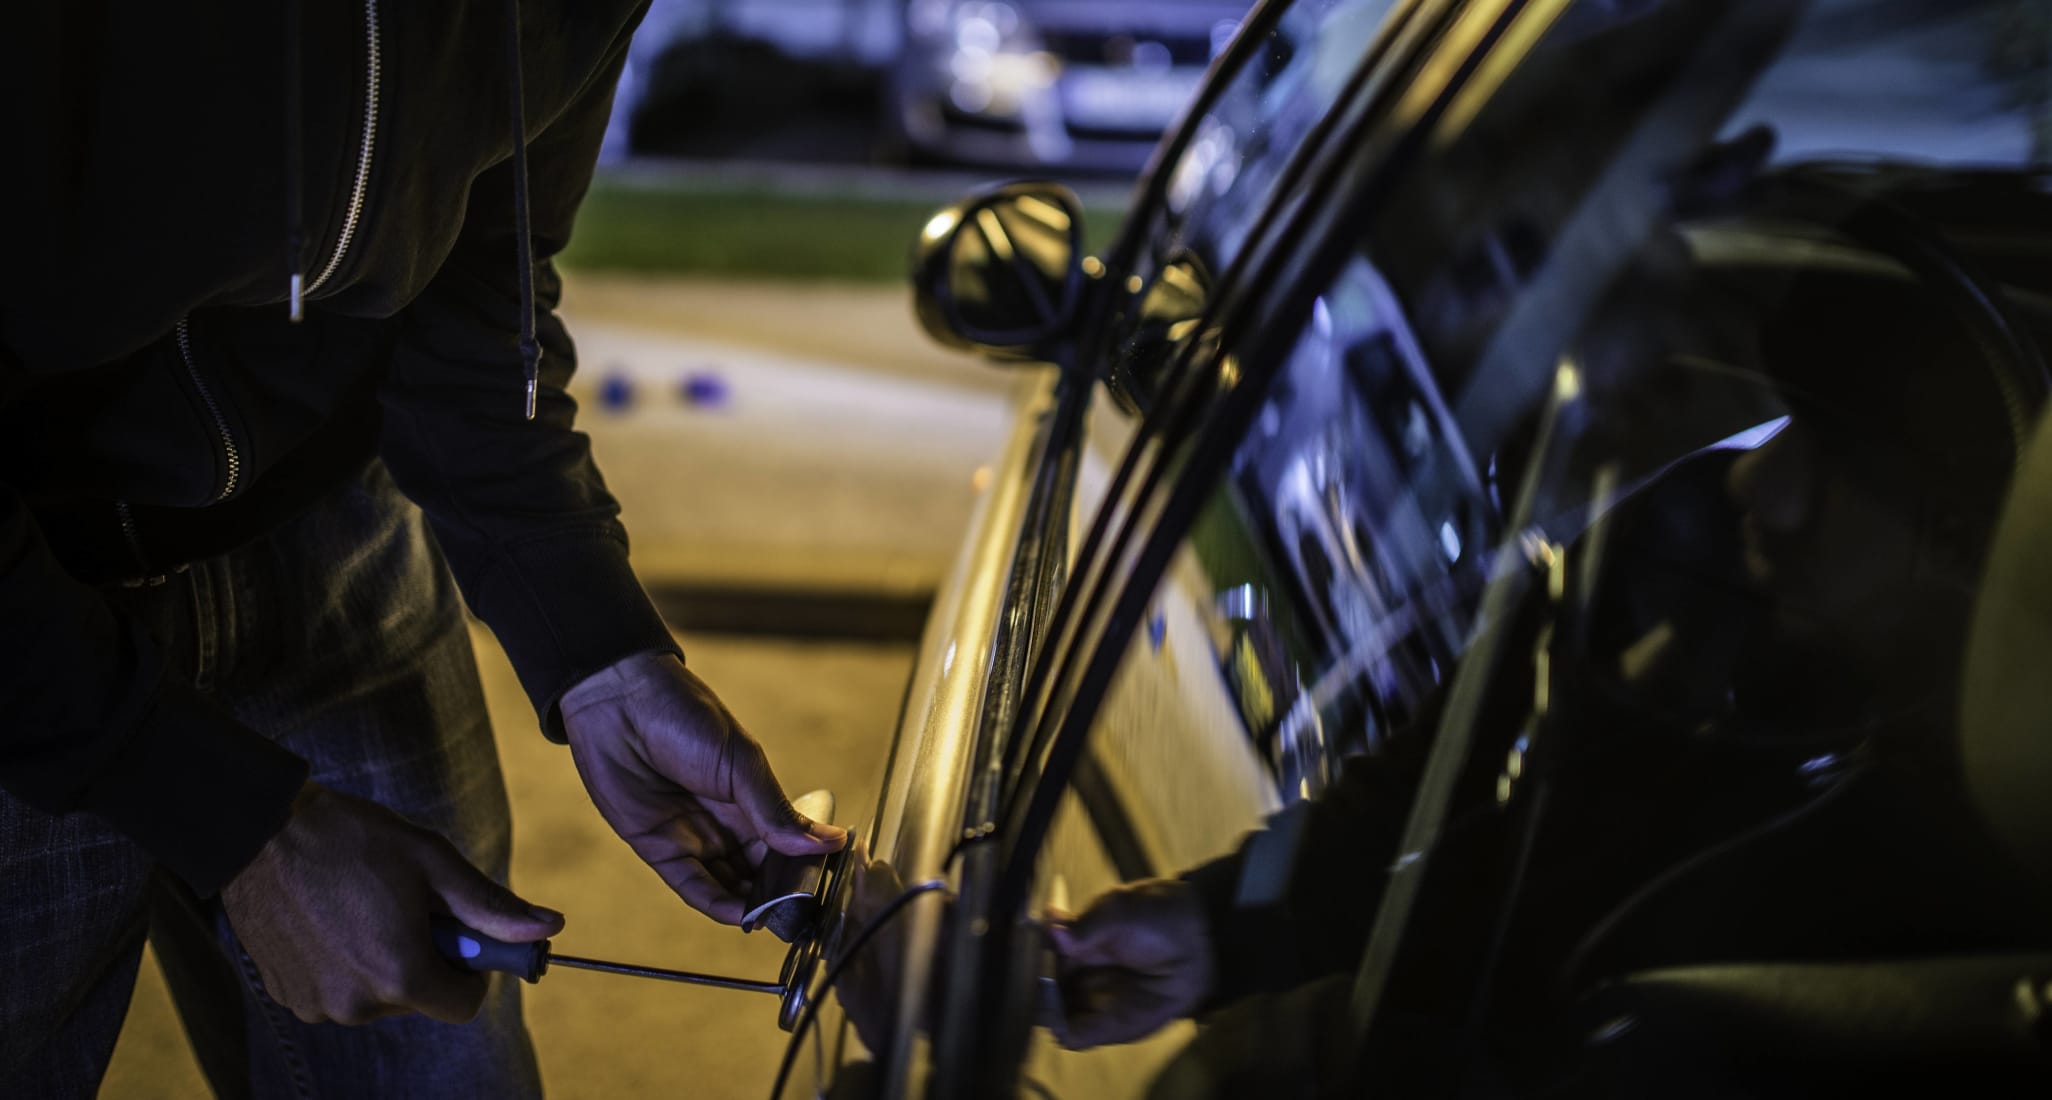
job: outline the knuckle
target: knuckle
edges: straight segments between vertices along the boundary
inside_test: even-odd
[[[253,984],[257,993],[267,999],[286,1007],[291,1007],[291,998],[280,993],[283,988],[278,980],[278,976],[260,962],[253,961],[255,969]]]
[[[478,1017],[490,986],[483,975],[470,975],[463,979],[420,990],[412,1005],[427,1015],[442,1022],[457,1024],[467,1023]]]
[[[403,1007],[417,1003],[422,983],[417,976],[393,961],[387,960],[365,978],[356,999],[376,1007]]]
[[[322,997],[318,1005],[310,1009],[311,1022],[331,1022],[349,1026],[361,1022],[359,998],[347,993]]]

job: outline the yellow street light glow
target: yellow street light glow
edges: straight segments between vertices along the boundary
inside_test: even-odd
[[[1582,381],[1580,372],[1572,361],[1563,360],[1558,367],[1555,379],[1554,392],[1555,400],[1561,404],[1568,404],[1579,400],[1582,392]]]
[[[1032,195],[1021,195],[1017,201],[1018,208],[1027,215],[1058,232],[1066,232],[1070,226],[1070,219],[1067,213],[1058,206]]]
[[[959,222],[959,215],[955,209],[949,208],[936,213],[926,224],[922,231],[922,239],[929,243],[938,242],[954,229]]]
[[[976,216],[977,222],[989,244],[992,252],[1002,261],[1009,262],[1013,259],[1013,243],[1009,234],[993,210],[989,206],[978,209]]]

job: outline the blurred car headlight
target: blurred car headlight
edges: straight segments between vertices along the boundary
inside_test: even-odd
[[[1023,115],[1034,98],[1046,95],[1060,75],[1061,61],[1043,48],[1040,38],[1015,5],[998,0],[917,0],[908,13],[912,34],[927,43],[928,55],[940,70],[951,106],[966,114],[1011,118]]]

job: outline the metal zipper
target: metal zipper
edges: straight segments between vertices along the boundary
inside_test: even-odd
[[[214,422],[225,459],[226,473],[222,487],[212,501],[217,502],[225,499],[234,493],[239,484],[241,469],[241,457],[234,437],[221,406],[204,380],[192,354],[189,331],[189,319],[181,318],[176,324],[176,340],[182,360],[194,385]]]
[[[124,500],[114,502],[121,529],[130,549],[137,560],[138,564],[147,568],[148,562],[144,556],[137,527],[129,503]]]
[[[137,567],[145,571],[143,575],[123,580],[123,587],[139,587],[164,583],[166,577],[155,573],[141,543],[139,532],[130,504],[125,500],[116,500],[114,505],[121,531]]]
[[[356,171],[343,225],[333,251],[324,266],[305,289],[306,294],[312,294],[335,274],[353,242],[362,214],[374,153],[381,80],[381,58],[377,0],[365,0],[368,46],[368,68],[366,104]]]

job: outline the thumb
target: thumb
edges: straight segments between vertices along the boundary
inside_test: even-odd
[[[472,866],[448,841],[437,838],[424,867],[430,889],[447,905],[452,916],[485,935],[508,942],[531,942],[545,939],[563,930],[564,916],[552,910],[528,903]]]
[[[737,757],[732,775],[733,798],[770,848],[784,855],[801,856],[837,851],[846,843],[847,831],[839,827],[814,821],[798,811],[784,793],[773,773],[763,749],[751,739]]]

